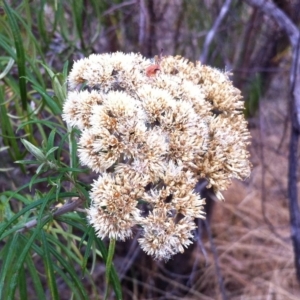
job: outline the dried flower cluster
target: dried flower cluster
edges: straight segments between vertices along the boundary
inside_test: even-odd
[[[64,106],[63,118],[68,124],[82,130],[79,142],[79,161],[101,175],[93,184],[90,195],[92,200],[88,213],[89,222],[93,225],[99,237],[106,237],[123,240],[131,236],[134,225],[142,227],[142,236],[139,240],[142,250],[158,259],[167,259],[179,252],[192,243],[193,231],[196,227],[194,218],[204,218],[203,206],[205,202],[193,189],[200,178],[206,178],[218,197],[222,198],[221,191],[227,188],[232,178],[246,178],[250,172],[250,165],[246,148],[249,138],[246,121],[243,116],[243,104],[239,90],[233,87],[226,74],[199,63],[194,64],[181,57],[163,57],[153,76],[149,76],[151,61],[138,54],[113,53],[109,54],[93,55],[75,62],[69,77],[69,94]]]

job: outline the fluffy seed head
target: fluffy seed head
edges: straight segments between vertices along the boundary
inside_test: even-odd
[[[182,252],[192,242],[195,225],[194,218],[205,218],[203,208],[205,201],[194,190],[196,184],[201,178],[205,178],[214,190],[218,198],[222,199],[221,191],[227,188],[232,178],[242,179],[250,175],[249,154],[246,147],[249,142],[249,134],[243,114],[243,103],[240,91],[233,86],[227,74],[213,68],[189,61],[179,56],[161,57],[153,63],[139,54],[118,52],[110,54],[95,54],[75,62],[68,78],[69,93],[64,105],[63,118],[69,125],[80,130],[78,155],[82,165],[87,166],[100,175],[94,183],[90,193],[91,205],[87,212],[89,221],[100,238],[106,237],[123,240],[132,236],[134,226],[140,226],[143,235],[139,240],[141,248],[156,259],[169,259],[172,255]]]

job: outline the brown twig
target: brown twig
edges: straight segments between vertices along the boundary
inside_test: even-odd
[[[280,27],[286,32],[292,46],[292,65],[290,74],[291,110],[291,132],[289,156],[288,188],[291,231],[291,237],[293,242],[295,258],[295,265],[297,274],[297,278],[300,282],[300,212],[298,202],[298,195],[297,186],[298,176],[297,172],[298,160],[298,147],[300,130],[300,83],[299,79],[300,73],[300,58],[299,54],[300,48],[300,32],[297,27],[285,13],[281,10],[271,1],[259,0],[244,0],[250,5],[256,7],[275,20]]]
[[[294,81],[296,83],[295,77],[294,79],[293,76],[296,76],[300,69],[300,63],[299,59],[296,59],[297,55],[298,42],[300,34],[300,32],[298,28],[284,12],[276,6],[273,2],[264,0],[243,0],[250,5],[258,8],[268,16],[273,18],[277,23],[287,34],[293,49],[293,61],[291,70],[291,74],[290,81],[292,86]],[[300,124],[300,84],[295,84],[292,92],[295,104],[295,107],[298,124]],[[294,70],[298,70],[297,72]]]
[[[77,198],[76,200],[67,203],[52,213],[51,213],[47,216],[43,217],[42,221],[43,219],[44,221],[47,217],[52,216],[52,218],[55,218],[69,212],[73,211],[78,207],[85,201],[80,198]],[[16,232],[22,233],[36,226],[38,222],[38,219],[34,219],[24,224],[24,226]]]
[[[149,0],[147,4],[148,20],[148,28],[146,44],[147,46],[147,53],[146,53],[148,57],[152,57],[153,56],[155,41],[156,43],[156,35],[157,17],[155,8],[154,4],[154,0]]]
[[[215,266],[216,274],[219,285],[220,292],[222,297],[222,300],[227,300],[226,290],[225,289],[223,277],[221,271],[219,260],[219,259],[216,248],[213,238],[210,225],[207,219],[205,219],[204,222],[211,247],[211,251],[212,251],[215,264]]]
[[[300,72],[300,59],[299,55],[300,49],[300,35],[298,38],[298,44],[296,53],[293,54],[293,58],[291,80],[291,120],[292,124],[291,129],[289,156],[288,189],[289,197],[290,221],[291,225],[291,234],[294,248],[296,269],[298,281],[300,281],[300,213],[298,201],[298,186],[297,188],[298,176],[297,172],[298,166],[298,153],[299,137],[300,133],[299,128],[299,117],[300,107],[296,105],[300,105],[300,84],[299,80]]]
[[[206,36],[204,44],[202,53],[199,60],[204,64],[206,63],[207,59],[207,57],[210,45],[216,33],[227,13],[231,4],[232,0],[226,0],[223,5],[218,16],[215,21],[212,27]]]
[[[131,0],[133,1],[129,1],[118,4],[113,6],[107,10],[101,15],[104,16],[111,14],[115,11],[120,9],[124,7],[136,4],[137,1],[135,0]]]
[[[145,0],[140,0],[139,3],[139,47],[141,52],[144,52],[144,47],[146,36],[146,27],[148,16],[146,7],[145,2]]]
[[[277,237],[282,240],[284,240],[284,237],[279,234],[276,230],[275,227],[272,222],[267,216],[266,206],[267,194],[268,196],[266,185],[265,183],[266,173],[268,170],[267,164],[265,161],[265,149],[263,131],[262,118],[261,113],[259,118],[260,122],[260,127],[259,136],[260,142],[258,146],[260,149],[259,153],[260,157],[261,167],[262,165],[261,178],[261,202],[262,214],[264,221],[268,226],[271,232]],[[278,185],[281,183],[277,183]],[[262,110],[262,108],[259,109]]]

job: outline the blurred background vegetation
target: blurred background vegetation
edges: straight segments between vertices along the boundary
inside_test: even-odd
[[[0,299],[122,299],[147,299],[299,299],[300,292],[295,273],[292,244],[290,239],[287,190],[287,180],[289,109],[289,79],[291,51],[288,39],[276,22],[243,1],[203,0],[111,0],[80,0],[60,1],[32,0],[14,1],[0,1],[0,231]],[[167,263],[154,261],[141,252],[137,244],[137,237],[131,241],[117,243],[112,266],[110,258],[111,245],[96,238],[92,229],[87,225],[84,208],[88,206],[88,191],[94,175],[80,167],[76,155],[76,132],[67,128],[61,118],[62,105],[66,97],[66,77],[74,61],[91,54],[117,51],[140,52],[150,59],[164,48],[164,55],[182,55],[193,61],[197,60],[231,73],[235,85],[242,90],[245,102],[245,111],[253,139],[251,147],[253,169],[252,176],[245,182],[235,182],[225,194],[226,202],[213,205],[215,196],[208,191],[203,192],[208,201],[209,222],[199,223],[194,245]],[[273,0],[275,4],[299,27],[300,21],[300,0]],[[211,42],[207,47],[206,40],[226,1],[230,10],[215,31]],[[63,210],[63,206],[75,203],[74,209]]]

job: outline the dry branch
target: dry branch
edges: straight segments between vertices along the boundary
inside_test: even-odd
[[[80,198],[79,198],[75,200],[67,203],[61,207],[51,214],[53,218],[55,218],[69,212],[72,212],[84,202],[85,201]],[[24,232],[36,226],[38,222],[38,219],[34,219],[24,224],[24,226],[16,232]],[[48,217],[49,216],[45,216],[44,219]]]
[[[210,45],[217,31],[226,15],[227,14],[232,1],[233,0],[226,0],[221,9],[219,14],[214,23],[212,28],[210,30],[206,36],[204,44],[202,53],[199,60],[204,64],[206,63],[207,59],[207,57]]]
[[[246,3],[257,8],[263,12],[268,16],[273,18],[281,28],[285,31],[289,38],[292,48],[292,63],[290,75],[291,108],[291,132],[289,156],[289,168],[288,181],[289,201],[291,232],[291,237],[293,242],[295,258],[295,265],[298,279],[300,282],[300,212],[298,202],[297,180],[298,176],[297,172],[298,166],[298,149],[300,129],[300,54],[299,56],[300,48],[300,32],[296,25],[291,21],[289,17],[272,2],[265,0],[245,0]]]

